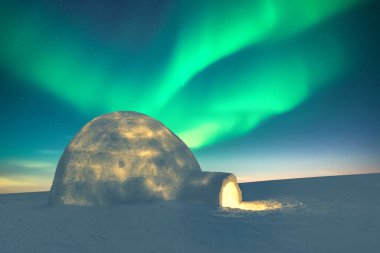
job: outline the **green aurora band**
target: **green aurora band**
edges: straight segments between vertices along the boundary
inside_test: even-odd
[[[63,13],[35,4],[21,9],[12,1],[4,1],[0,10],[0,27],[2,34],[0,41],[0,64],[21,79],[48,91],[57,97],[75,106],[84,113],[96,114],[120,110],[132,110],[139,111],[159,119],[176,133],[192,148],[199,148],[243,135],[269,117],[289,111],[307,99],[313,91],[328,83],[349,67],[349,53],[340,39],[332,35],[327,38],[298,47],[290,47],[285,50],[279,50],[266,57],[258,56],[257,50],[264,46],[275,49],[285,41],[294,39],[312,27],[361,2],[357,0],[333,0],[326,3],[319,0],[304,1],[300,0],[261,0],[257,1],[187,1],[179,3],[172,8],[169,15],[182,21],[172,25],[168,20],[155,36],[152,43],[137,52],[135,47],[121,44],[114,41],[109,43],[82,35],[88,31],[80,25],[65,21]],[[120,41],[128,41],[128,30],[119,36]],[[164,44],[173,46],[161,52]]]

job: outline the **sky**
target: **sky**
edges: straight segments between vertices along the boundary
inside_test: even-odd
[[[380,70],[380,32],[375,25],[380,23],[378,14],[379,2],[367,0],[333,0],[326,2],[318,0],[258,0],[210,1],[86,0],[80,1],[68,0],[6,1],[0,4],[0,140],[0,193],[48,190],[51,185],[57,163],[65,147],[83,125],[98,115],[116,111],[138,111],[161,121],[182,139],[194,152],[204,171],[228,171],[236,174],[240,182],[291,178],[380,172]]]

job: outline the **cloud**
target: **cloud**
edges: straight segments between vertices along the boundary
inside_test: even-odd
[[[0,160],[0,177],[21,176],[38,176],[42,177],[47,176],[52,177],[57,163],[56,161],[46,160],[29,159],[17,158],[9,158]]]
[[[20,181],[8,178],[2,177],[0,177],[0,187],[5,188],[9,187],[22,186],[33,186],[35,185],[29,182],[21,181]]]
[[[0,160],[0,194],[9,193],[31,192],[42,191],[49,191],[53,178],[56,164],[56,161],[48,160],[43,160],[39,159],[8,157]]]
[[[41,160],[9,160],[8,159],[7,164],[28,169],[52,169],[54,168],[56,164],[55,163]]]
[[[40,149],[36,151],[38,154],[49,155],[58,155],[62,154],[62,151],[61,150],[49,149]]]

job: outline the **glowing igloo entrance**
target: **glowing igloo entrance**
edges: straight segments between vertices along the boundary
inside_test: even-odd
[[[49,197],[49,203],[53,205],[65,204],[78,205],[108,205],[119,203],[164,200],[185,200],[213,204],[225,207],[249,210],[260,210],[259,206],[253,202],[242,202],[242,196],[235,176],[231,173],[211,172],[203,172],[194,156],[187,146],[172,132],[161,123],[143,114],[132,112],[116,112],[97,117],[83,127],[67,146],[58,164]]]
[[[280,208],[281,204],[279,202],[267,201],[242,201],[242,194],[237,182],[232,181],[228,181],[225,185],[223,185],[221,190],[220,197],[220,205],[221,207],[238,209],[256,211],[270,210]]]
[[[242,200],[241,193],[241,192],[238,186],[233,182],[231,181],[222,187],[221,192],[221,204],[219,204],[223,207],[236,208],[238,208]]]

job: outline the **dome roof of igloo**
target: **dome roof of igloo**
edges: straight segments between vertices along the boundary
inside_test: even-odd
[[[139,113],[126,111],[107,114],[97,117],[84,126],[72,140],[66,148],[58,164],[50,196],[50,202],[76,203],[81,202],[113,202],[103,194],[112,192],[112,198],[120,198],[119,201],[129,198],[134,194],[141,195],[140,183],[135,182],[142,182],[145,187],[144,191],[154,191],[161,198],[170,199],[181,182],[182,173],[201,172],[199,164],[187,146],[179,138],[160,122],[148,116]],[[132,185],[137,186],[131,190]],[[129,192],[126,197],[125,191]]]
[[[136,176],[158,174],[167,171],[168,169],[185,170],[201,170],[197,161],[185,143],[160,122],[146,115],[140,113],[125,111],[127,112],[115,112],[97,117],[84,126],[70,143],[66,150],[71,152],[76,151],[100,154],[107,154],[124,157],[120,163],[135,165],[130,167],[128,172]],[[139,163],[144,163],[144,168],[140,168]]]

